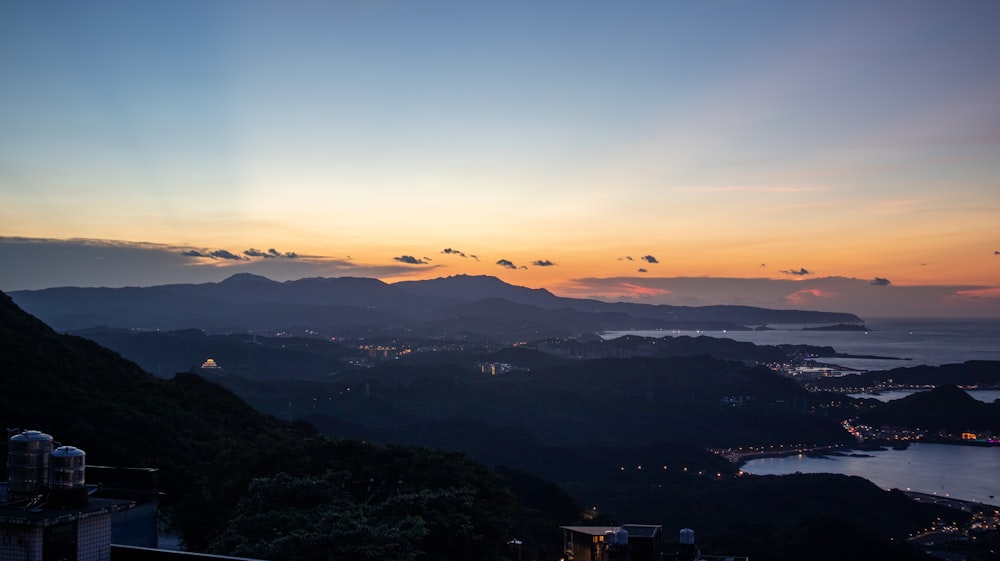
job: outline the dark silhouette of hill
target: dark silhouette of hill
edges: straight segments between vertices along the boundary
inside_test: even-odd
[[[883,371],[874,371],[820,379],[815,382],[817,388],[832,391],[852,390],[858,388],[869,388],[887,385],[921,387],[949,384],[964,386],[1000,386],[1000,361],[968,361],[964,363],[935,366],[923,365],[919,366],[895,368]]]
[[[324,339],[296,337],[269,337],[244,334],[210,335],[196,329],[173,331],[140,331],[106,328],[93,328],[72,332],[113,350],[136,362],[146,371],[162,377],[178,372],[195,372],[205,360],[212,358],[221,368],[221,374],[239,376],[252,379],[324,379],[346,367],[344,360],[358,356],[358,351]]]
[[[928,558],[902,543],[915,527],[930,523],[939,515],[946,520],[965,520],[968,515],[947,508],[915,503],[899,491],[888,492],[859,477],[823,474],[797,474],[785,476],[750,476],[718,480],[690,476],[656,480],[608,491],[603,504],[614,511],[620,504],[628,504],[644,517],[663,521],[665,527],[695,527],[702,551],[736,553],[755,559],[810,560],[915,560]]]
[[[549,353],[580,358],[629,357],[635,356],[654,357],[708,356],[721,359],[761,363],[778,363],[789,362],[789,355],[780,347],[735,341],[731,339],[705,336],[692,337],[688,336],[667,336],[660,338],[627,335],[611,339],[591,338],[546,341],[531,345]]]
[[[916,393],[900,399],[890,401],[870,410],[861,413],[857,416],[860,421],[873,425],[917,427],[932,431],[945,430],[955,434],[965,431],[985,431],[1000,432],[1000,401],[985,403],[978,401],[956,385],[946,384],[929,391]]]
[[[392,284],[365,278],[311,278],[279,283],[256,275],[239,274],[217,283],[164,285],[146,288],[54,288],[36,291],[18,291],[11,294],[18,304],[59,330],[68,331],[100,326],[168,330],[199,328],[216,332],[308,328],[340,334],[380,331],[413,332],[418,329],[429,336],[458,335],[475,338],[503,338],[509,341],[564,336],[568,333],[623,329],[692,328],[741,329],[743,325],[767,323],[861,323],[853,314],[773,310],[733,306],[684,307],[602,302],[557,297],[544,290],[512,286],[492,277],[457,277]]]
[[[526,539],[525,552],[540,559],[559,556],[557,524],[570,523],[577,504],[553,486],[517,469],[490,470],[460,454],[405,447],[379,447],[350,439],[328,439],[312,434],[306,424],[292,426],[259,414],[230,392],[191,373],[160,380],[113,352],[82,338],[58,334],[0,293],[0,419],[5,425],[38,428],[87,451],[89,464],[161,467],[164,503],[188,545],[221,553],[280,559],[502,559],[512,532]],[[618,436],[645,444],[634,446],[564,444],[580,455],[583,473],[619,460],[622,469],[601,479],[604,485],[577,486],[574,490],[632,521],[702,527],[703,544],[777,560],[806,558],[917,559],[912,551],[886,541],[904,531],[924,527],[943,511],[900,501],[871,486],[840,485],[837,477],[769,478],[762,485],[710,473],[705,463],[699,473],[675,468],[705,457],[702,451],[681,444],[655,444],[619,429]],[[602,360],[583,370],[558,363],[537,382],[527,378],[501,380],[509,393],[530,396],[527,410],[551,407],[545,398],[579,399],[581,389],[593,384],[608,400],[578,403],[580,412],[616,425],[635,409],[601,409],[607,401],[635,402],[655,360]],[[471,393],[455,378],[469,373],[455,369],[443,378],[428,377],[415,366],[403,365],[404,372],[383,371],[386,388],[358,386],[344,395],[377,397],[411,389],[418,398],[394,402],[347,399],[360,407],[422,411],[428,427],[451,434],[456,446],[492,432],[511,456],[521,454],[520,444],[545,441],[512,429],[475,430],[483,422],[435,410],[444,392]],[[735,373],[715,364],[715,375],[691,362],[676,370],[674,392],[696,401],[713,395],[696,382],[702,377],[735,389],[747,384],[769,388],[761,395],[783,396],[789,389],[753,370]],[[641,470],[631,466],[646,460],[672,468]],[[527,392],[536,382],[538,390],[562,386],[566,393]],[[650,389],[655,402],[666,388],[654,383]],[[520,503],[511,490],[534,494]],[[880,516],[893,522],[862,526]],[[627,373],[619,379],[609,375],[620,369]],[[824,557],[810,556],[819,546]],[[593,424],[576,428],[583,435]]]
[[[534,289],[512,285],[492,276],[455,275],[436,279],[417,281],[401,281],[392,284],[414,295],[465,301],[469,302],[494,298],[528,306],[548,308],[570,307],[573,299],[561,298],[544,289]]]
[[[492,426],[519,428],[546,444],[565,446],[639,446],[652,442],[680,442],[701,447],[759,444],[844,443],[851,439],[835,420],[807,413],[813,404],[842,398],[812,393],[766,369],[703,357],[603,359],[555,363],[530,370],[517,370],[498,376],[488,376],[451,353],[440,353],[437,364],[427,355],[386,363],[371,369],[342,372],[329,382],[219,380],[260,409],[277,415],[324,415],[333,419],[410,435],[400,442],[426,442],[427,435],[417,434],[423,423],[464,416]]]
[[[294,486],[313,497],[332,485],[337,489],[335,507],[343,526],[323,529],[325,555],[358,559],[383,559],[401,546],[412,559],[433,559],[456,554],[463,558],[496,558],[504,552],[511,527],[544,520],[545,528],[529,528],[537,546],[549,530],[565,522],[568,497],[547,487],[555,509],[520,507],[501,475],[462,455],[415,448],[380,448],[354,440],[328,439],[260,414],[230,392],[194,374],[179,374],[168,380],[155,378],[115,353],[83,338],[59,334],[18,308],[5,294],[0,293],[0,371],[4,391],[0,393],[0,421],[5,426],[39,429],[87,451],[88,464],[160,467],[164,506],[187,545],[198,551],[210,547],[220,553],[232,553],[247,545],[285,559],[312,559],[310,549],[280,549],[280,536],[244,532],[248,515],[265,528],[278,528],[297,515],[307,521],[310,505],[287,498],[279,505],[255,493],[255,481]],[[373,494],[371,481],[383,482],[405,480],[405,487],[393,484],[393,493]],[[525,474],[515,474],[521,487],[540,488]],[[413,509],[418,505],[423,521],[412,525]],[[240,501],[249,497],[262,502],[251,508]],[[360,527],[373,529],[371,535],[354,531]],[[395,538],[387,540],[386,530],[393,528]],[[368,539],[359,550],[358,539]]]

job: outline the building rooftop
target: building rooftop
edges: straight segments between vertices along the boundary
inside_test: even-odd
[[[104,498],[89,498],[86,505],[63,508],[47,508],[45,504],[34,505],[27,499],[7,500],[7,482],[0,482],[0,524],[9,525],[36,525],[48,526],[87,518],[112,512],[128,510],[135,506],[135,501]]]
[[[610,532],[614,532],[620,529],[624,529],[629,533],[629,537],[642,538],[652,538],[663,529],[661,525],[625,524],[620,526],[561,526],[560,529],[569,530],[577,533],[595,536],[602,536]]]

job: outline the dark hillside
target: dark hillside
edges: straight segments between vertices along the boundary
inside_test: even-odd
[[[935,366],[922,365],[920,366],[895,368],[888,370],[845,375],[845,376],[823,378],[814,382],[817,388],[831,391],[853,391],[859,388],[873,388],[884,385],[922,387],[950,384],[965,386],[1000,387],[1000,361],[968,361],[964,363]]]
[[[507,542],[514,536],[525,541],[525,558],[554,559],[561,554],[558,524],[578,524],[576,503],[554,486],[520,470],[491,470],[461,454],[398,446],[379,447],[356,440],[323,438],[301,422],[295,428],[257,413],[228,391],[191,373],[160,380],[91,341],[57,334],[0,294],[0,423],[41,430],[87,451],[89,464],[160,467],[165,509],[190,549],[289,561],[362,560],[510,559]],[[721,393],[759,387],[763,409],[741,413],[739,419],[763,436],[804,420],[793,387],[761,370],[703,358],[590,361],[584,369],[558,362],[534,372],[469,384],[467,368],[406,365],[367,373],[382,376],[343,394],[350,406],[376,420],[422,420],[428,431],[449,435],[455,447],[497,439],[510,458],[533,453],[532,446],[551,455],[535,458],[554,461],[561,450],[572,452],[555,475],[574,480],[573,492],[601,508],[606,520],[618,512],[624,521],[700,527],[706,547],[768,559],[921,559],[913,552],[888,540],[931,523],[941,513],[879,490],[829,477],[747,479],[735,475],[732,466],[691,446],[665,443],[622,429],[621,423],[663,422],[654,415],[667,410],[681,426],[662,427],[666,432],[696,429],[713,417],[709,404]],[[514,418],[529,412],[547,433],[570,430],[577,438],[592,427],[611,427],[604,444],[547,443],[511,427],[504,429],[460,417],[447,397],[481,406],[487,419]],[[511,412],[505,403],[488,401],[502,395],[531,398]],[[296,390],[315,404],[320,384],[303,382]],[[382,423],[380,430],[405,431],[404,424]],[[579,384],[592,385],[597,391],[591,399]],[[618,446],[624,438],[643,445]],[[484,386],[500,393],[478,393]]]
[[[473,363],[393,361],[368,370],[343,372],[327,384],[304,384],[290,381],[258,381],[252,384],[236,379],[221,382],[265,412],[280,415],[289,413],[316,415],[415,435],[423,423],[464,416],[494,426],[519,428],[543,442],[563,446],[633,446],[668,441],[708,448],[760,444],[841,444],[851,440],[838,421],[809,414],[810,406],[827,397],[805,391],[797,384],[766,369],[703,357],[608,359],[561,361],[529,370],[516,370],[496,376],[481,373]],[[457,359],[463,356],[443,352],[442,359]],[[429,444],[425,436],[418,441]]]
[[[255,497],[254,491],[288,484],[303,487],[336,485],[342,536],[329,528],[323,530],[330,557],[381,560],[396,547],[403,547],[415,559],[430,559],[453,551],[465,558],[491,559],[505,551],[510,527],[520,520],[544,520],[546,529],[565,522],[567,497],[553,501],[559,511],[519,506],[501,476],[459,454],[412,448],[380,448],[357,441],[326,439],[261,415],[228,391],[194,374],[179,374],[170,380],[157,379],[114,353],[82,338],[60,335],[16,307],[6,295],[0,294],[0,371],[5,392],[0,393],[0,421],[5,426],[38,429],[86,451],[89,465],[147,466],[160,468],[163,504],[187,545],[197,551],[210,546],[220,553],[233,553],[245,545],[258,552],[272,551],[277,559],[313,559],[311,550],[273,550],[280,536],[246,532],[247,516],[256,516],[254,523],[280,529],[282,516],[301,516],[309,507],[308,501],[269,509],[244,511],[239,501]],[[388,541],[385,534],[367,536],[370,541],[363,550],[344,549],[357,546],[351,539],[366,537],[351,529],[371,523],[371,527],[394,527],[411,516],[416,507],[424,519]],[[372,482],[405,481],[392,487],[393,493],[372,493]],[[544,529],[528,535],[543,540]],[[517,484],[530,488],[522,474]],[[305,493],[320,497],[319,487]]]
[[[213,358],[225,374],[254,379],[324,379],[346,366],[342,360],[360,355],[358,351],[323,339],[296,337],[268,337],[245,334],[209,335],[197,329],[174,331],[137,331],[107,328],[95,328],[72,333],[88,338],[137,362],[145,370],[160,376],[171,376],[176,372],[194,371],[208,358]]]
[[[919,392],[897,400],[890,401],[858,415],[858,419],[868,424],[878,426],[882,425],[895,426],[918,427],[935,432],[942,429],[955,434],[965,431],[983,431],[1000,432],[1000,402],[984,403],[977,400],[955,385],[944,385],[926,392]]]

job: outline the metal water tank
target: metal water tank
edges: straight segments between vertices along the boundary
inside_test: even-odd
[[[57,508],[82,506],[87,503],[87,491],[85,483],[85,451],[72,446],[60,446],[51,452],[49,464],[49,482],[50,494],[48,503],[50,507]]]
[[[14,435],[9,439],[8,446],[7,470],[8,476],[8,493],[12,496],[35,496],[47,482],[49,458],[54,441],[50,435],[34,430],[29,430]]]
[[[51,452],[49,464],[49,484],[51,490],[70,490],[85,487],[85,451],[72,446],[62,446]]]
[[[685,528],[680,531],[680,543],[683,545],[692,545],[695,543],[694,532],[691,528]]]

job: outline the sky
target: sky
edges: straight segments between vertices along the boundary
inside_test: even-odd
[[[371,276],[388,282],[462,274],[487,275],[567,296],[693,305],[726,303],[850,311],[864,316],[1000,316],[1000,2],[982,1],[737,2],[716,0],[664,2],[241,1],[53,2],[0,2],[0,291],[71,285],[116,286],[218,281],[236,272],[254,272],[280,281],[310,276]]]

